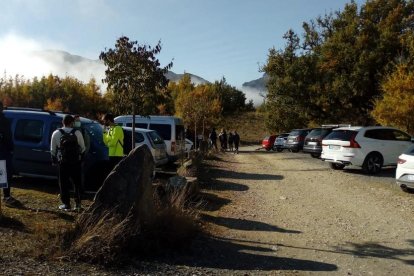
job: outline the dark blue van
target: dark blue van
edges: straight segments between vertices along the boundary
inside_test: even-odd
[[[65,114],[58,112],[46,111],[41,109],[21,108],[9,108],[4,109],[5,117],[10,121],[11,125],[14,144],[13,165],[13,170],[14,174],[23,176],[47,178],[57,179],[57,168],[51,165],[50,147],[51,135],[56,129],[62,127],[62,120]],[[90,148],[85,158],[85,185],[89,187],[88,183],[95,183],[97,178],[101,174],[105,162],[108,158],[108,148],[103,144],[102,131],[102,127],[98,122],[85,118],[81,117],[81,124],[90,138]]]

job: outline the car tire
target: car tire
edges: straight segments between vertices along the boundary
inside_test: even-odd
[[[266,148],[265,147],[266,151],[270,151],[272,149],[270,148]]]
[[[321,154],[319,153],[311,153],[311,156],[314,158],[320,158]]]
[[[344,164],[332,163],[330,163],[330,167],[335,170],[342,170],[345,166]]]
[[[283,148],[277,148],[277,150],[276,148],[277,152],[282,152],[283,150]]]
[[[272,150],[275,151],[278,149],[276,147],[272,147]]]
[[[383,159],[382,155],[376,152],[375,152],[368,154],[364,161],[362,168],[365,173],[370,174],[377,174],[381,171],[383,163]]]
[[[297,149],[291,149],[291,152],[296,153],[300,151]]]
[[[401,190],[407,193],[413,194],[414,193],[414,189],[406,187],[401,187],[400,185]]]

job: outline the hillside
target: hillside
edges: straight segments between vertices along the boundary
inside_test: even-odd
[[[260,144],[263,138],[264,137],[269,134],[265,127],[264,120],[264,114],[255,112],[246,112],[248,113],[243,113],[227,116],[224,118],[217,128],[218,133],[222,128],[225,128],[227,132],[237,130],[240,136],[242,144]]]

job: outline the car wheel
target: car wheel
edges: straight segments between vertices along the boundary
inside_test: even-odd
[[[383,163],[383,159],[380,153],[370,153],[365,159],[362,167],[364,172],[368,174],[377,174],[381,171]]]
[[[277,152],[282,152],[283,150],[283,148],[277,148],[277,150],[276,148]]]
[[[275,151],[277,150],[276,147],[272,147],[272,150]]]
[[[330,163],[330,167],[335,170],[342,170],[345,166],[346,165],[334,163]]]
[[[296,153],[300,151],[297,149],[291,149],[291,153],[292,152]]]
[[[402,191],[412,194],[414,193],[414,189],[406,187],[407,186],[401,186],[399,187],[403,190]]]
[[[311,153],[311,156],[314,158],[318,158],[322,155],[319,153]]]
[[[265,147],[266,151],[270,151],[272,149],[270,148],[266,148]]]

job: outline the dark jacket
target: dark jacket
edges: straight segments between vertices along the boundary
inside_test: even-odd
[[[4,115],[3,113],[0,113],[0,157],[2,158],[6,158],[6,157],[11,155],[13,151],[14,147],[12,136],[11,128],[10,124],[8,120]]]

